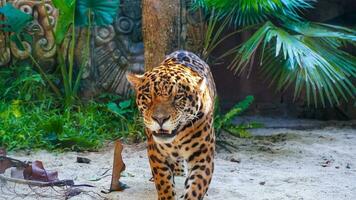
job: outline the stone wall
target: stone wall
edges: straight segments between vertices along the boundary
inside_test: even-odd
[[[87,97],[91,97],[104,91],[108,91],[126,95],[130,87],[125,77],[127,70],[137,73],[142,73],[144,70],[144,51],[142,39],[141,10],[141,0],[121,0],[120,6],[118,12],[117,18],[113,24],[105,27],[96,27],[94,33],[94,38],[91,47],[91,64],[86,67],[83,76],[83,83],[82,94]]]
[[[84,72],[82,76],[82,83],[81,94],[85,97],[91,97],[106,91],[114,92],[125,95],[129,91],[129,86],[124,75],[128,69],[141,74],[144,70],[144,59],[143,55],[144,51],[142,40],[141,27],[141,0],[121,0],[117,17],[114,23],[108,26],[102,27],[96,27],[92,29],[92,35],[90,47],[90,62],[84,64]],[[49,72],[54,71],[56,64],[56,50],[54,36],[54,28],[58,14],[58,12],[54,7],[51,0],[45,0],[45,4],[41,4],[41,0],[12,0],[8,1],[1,1],[1,4],[10,3],[19,9],[33,17],[33,21],[29,23],[25,30],[32,37],[32,41],[22,41],[25,48],[24,51],[17,47],[15,43],[10,40],[10,34],[0,31],[0,67],[6,67],[15,61],[28,60],[30,55],[34,56],[38,63]],[[80,59],[84,54],[83,50],[85,43],[86,30],[78,28],[76,40],[77,45],[75,54],[77,67],[83,64]]]

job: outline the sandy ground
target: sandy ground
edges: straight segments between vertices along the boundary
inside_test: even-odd
[[[237,149],[230,153],[223,148],[218,148],[216,163],[216,170],[206,200],[280,200],[284,199],[299,200],[356,200],[356,131],[351,125],[341,127],[329,127],[312,130],[299,130],[268,128],[252,130],[256,137],[252,139],[238,139],[224,134],[223,139],[237,145]],[[153,183],[149,181],[151,176],[145,148],[145,144],[126,145],[123,152],[123,157],[127,167],[121,180],[130,187],[124,191],[104,194],[99,191],[109,189],[113,152],[111,143],[107,148],[99,152],[78,153],[74,152],[60,153],[49,153],[44,151],[34,152],[11,152],[9,156],[24,160],[43,160],[46,169],[58,170],[60,179],[74,179],[77,184],[90,184],[96,186],[95,188],[83,188],[88,191],[70,199],[98,199],[139,200],[153,200],[157,198]],[[1,186],[0,199],[64,199],[63,192],[57,188],[57,193],[50,189],[31,189],[17,185],[9,184]],[[93,161],[89,164],[82,164],[76,163],[76,156],[85,156]],[[184,179],[177,177],[176,181],[179,195],[182,191]]]

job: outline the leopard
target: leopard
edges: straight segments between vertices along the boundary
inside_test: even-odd
[[[128,72],[126,76],[128,81],[134,89],[136,96],[136,103],[143,120],[145,127],[145,134],[147,138],[147,153],[150,166],[158,197],[158,200],[173,200],[177,199],[192,200],[202,200],[207,192],[214,172],[215,136],[213,125],[214,101],[216,94],[216,89],[212,73],[207,63],[194,53],[182,50],[178,50],[166,56],[162,63],[152,69],[147,71],[143,74],[136,74]],[[181,196],[176,194],[174,176],[186,176],[184,184],[184,192]]]

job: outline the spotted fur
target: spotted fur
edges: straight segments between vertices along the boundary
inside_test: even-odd
[[[187,177],[185,183],[185,191],[181,198],[187,200],[202,200],[207,191],[212,178],[214,167],[215,136],[212,125],[213,121],[214,99],[216,91],[214,82],[208,65],[193,53],[185,51],[177,51],[167,56],[159,66],[141,75],[130,74],[126,75],[130,83],[134,86],[136,93],[136,102],[144,120],[148,144],[148,156],[158,195],[158,200],[174,200],[177,198],[175,190],[174,176],[180,175],[184,175],[185,170],[183,168],[185,162],[187,166]]]

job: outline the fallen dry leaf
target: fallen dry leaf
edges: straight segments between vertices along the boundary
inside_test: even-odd
[[[32,180],[39,181],[48,182],[57,181],[58,179],[58,172],[54,171],[49,171],[45,170],[42,162],[40,161],[34,161],[33,163],[24,169],[24,178],[28,180]]]

